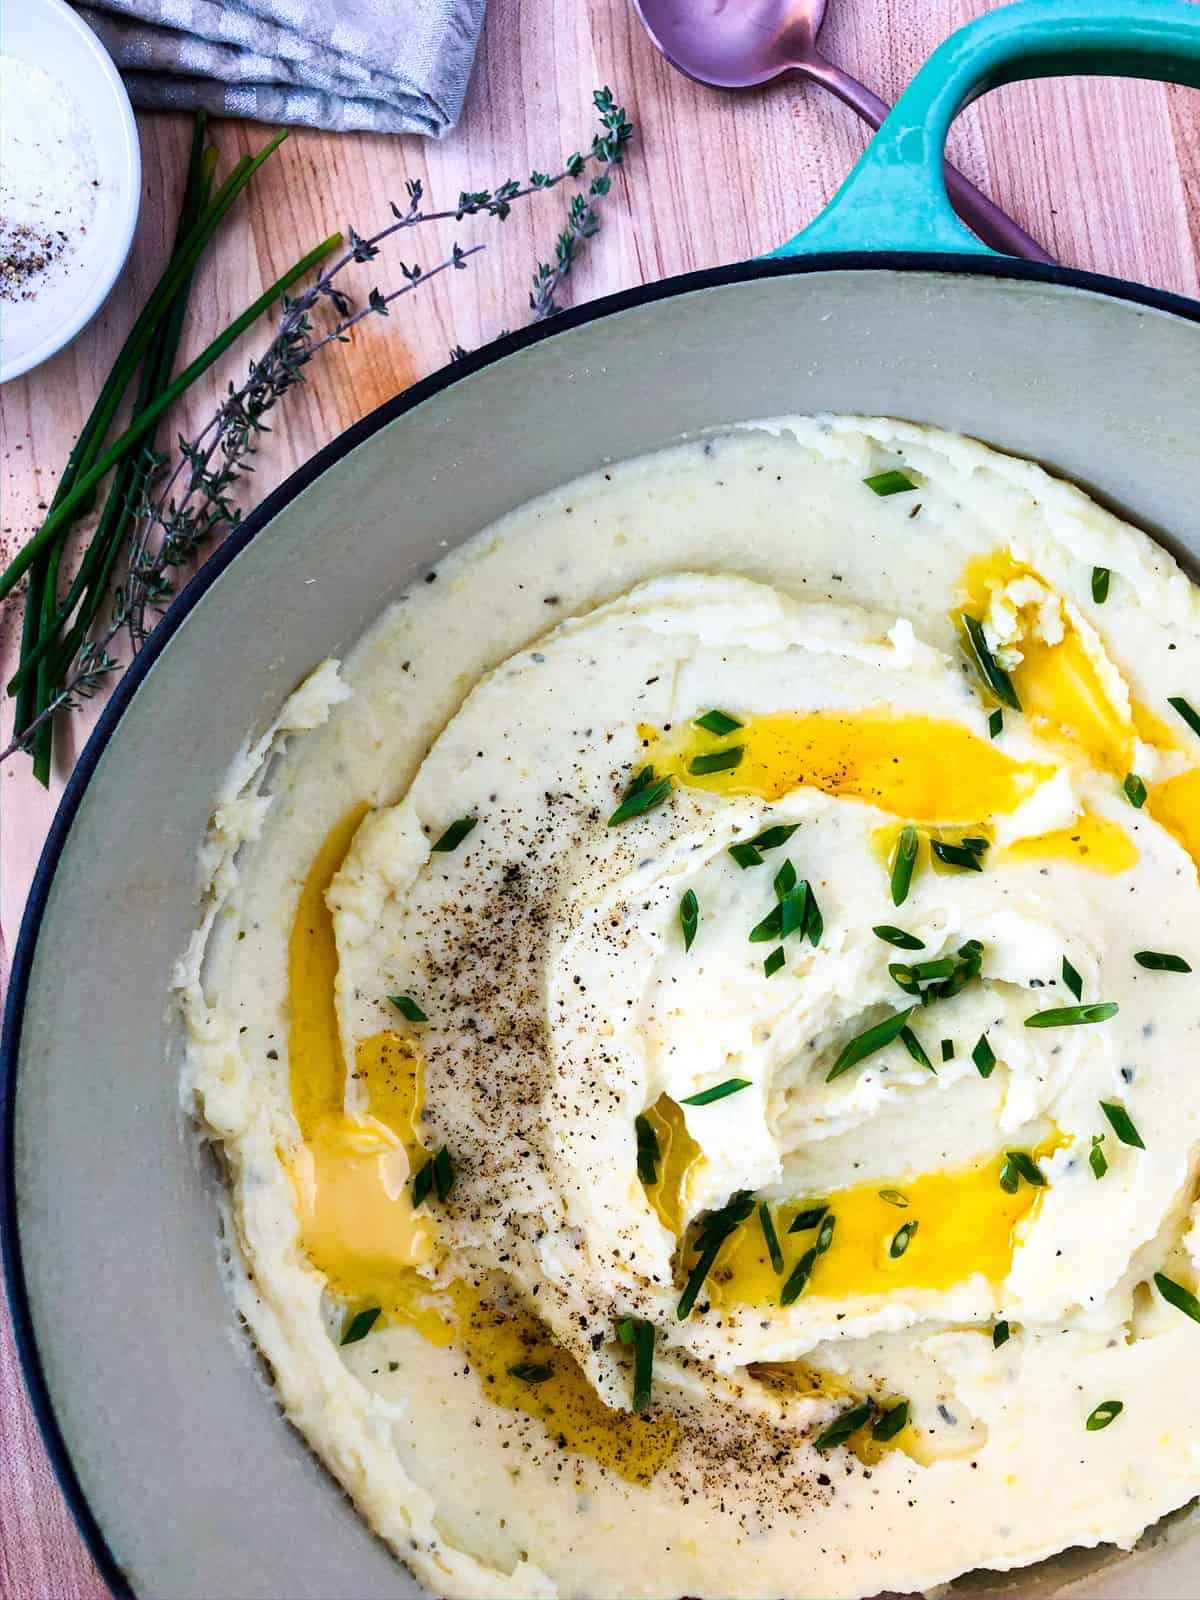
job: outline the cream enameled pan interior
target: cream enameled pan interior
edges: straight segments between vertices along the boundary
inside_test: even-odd
[[[84,793],[46,896],[21,1026],[15,1117],[17,1222],[32,1325],[54,1411],[85,1498],[131,1588],[145,1600],[364,1600],[417,1593],[411,1579],[370,1534],[280,1416],[220,1287],[214,1176],[179,1117],[176,1050],[165,1018],[170,968],[194,924],[195,857],[217,783],[248,729],[265,725],[286,695],[324,655],[344,650],[394,595],[453,545],[522,501],[596,467],[738,419],[820,410],[899,415],[974,434],[1073,477],[1189,559],[1200,557],[1200,326],[1187,317],[1071,284],[987,272],[834,268],[749,269],[744,281],[714,281],[582,322],[457,380],[344,453],[261,529],[191,610],[121,715]],[[1067,1557],[1017,1581],[1021,1595],[1072,1593],[1104,1600],[1200,1595],[1200,1539],[1184,1517],[1125,1560]],[[983,1595],[1011,1591],[975,1577],[964,1586]]]

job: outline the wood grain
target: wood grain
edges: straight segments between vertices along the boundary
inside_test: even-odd
[[[576,303],[632,284],[756,254],[788,238],[821,208],[862,148],[867,134],[850,112],[822,92],[789,80],[745,96],[712,92],[681,78],[656,56],[624,0],[555,7],[536,0],[492,0],[462,124],[441,144],[365,135],[293,134],[232,215],[198,276],[187,344],[193,353],[310,244],[350,220],[363,229],[377,223],[408,177],[419,177],[436,200],[543,167],[591,138],[590,89],[610,83],[639,126],[626,175],[616,186],[601,233],[568,286]],[[1062,261],[1195,295],[1200,255],[1200,100],[1193,91],[1149,83],[1076,79],[1010,86],[972,107],[953,129],[952,158]],[[309,389],[291,398],[259,462],[254,488],[262,495],[322,444],[397,390],[442,365],[454,344],[472,347],[525,320],[528,276],[558,227],[559,197],[540,197],[500,225],[480,219],[464,224],[459,237],[488,244],[465,273],[429,286],[387,322],[371,320],[346,349],[330,351]],[[139,304],[162,266],[181,181],[189,125],[180,116],[141,116],[145,180],[142,218],[130,268],[103,313],[73,346],[35,374],[0,391],[0,541],[11,552],[36,524],[76,431]],[[8,1333],[0,1315],[0,1593],[8,1600],[102,1600],[104,1590],[64,1511],[26,1406]],[[990,5],[984,0],[834,0],[822,41],[830,56],[885,96],[894,97],[941,37]],[[32,783],[26,761],[12,762],[0,774],[0,979],[7,965],[40,846],[69,765],[95,714],[73,719],[49,794]],[[228,377],[243,368],[249,343],[198,385],[174,422],[185,433],[204,420]],[[213,127],[223,169],[265,139],[259,126],[226,122]],[[405,239],[405,259],[437,260],[452,238],[449,227]],[[0,615],[0,673],[11,671],[17,606]],[[386,280],[387,256],[360,284]]]

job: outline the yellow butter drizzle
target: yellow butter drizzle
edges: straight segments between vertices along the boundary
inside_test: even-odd
[[[1131,869],[1139,859],[1139,851],[1126,831],[1119,825],[1086,808],[1068,827],[1015,841],[1001,852],[995,859],[1021,861],[1062,861],[1110,875],[1116,875]]]
[[[683,1111],[673,1099],[664,1094],[643,1113],[655,1133],[661,1158],[657,1168],[657,1183],[645,1186],[647,1197],[663,1225],[674,1234],[680,1233],[687,1210],[689,1177],[701,1155],[701,1148],[688,1132]]]
[[[1200,768],[1193,768],[1153,786],[1148,791],[1146,809],[1155,820],[1172,835],[1191,857],[1196,866],[1200,871]]]
[[[674,1451],[679,1431],[674,1417],[644,1418],[605,1407],[580,1367],[498,1281],[477,1283],[463,1277],[437,1288],[419,1267],[432,1261],[436,1246],[428,1214],[412,1210],[408,1173],[422,1151],[419,1130],[424,1091],[422,1055],[415,1040],[385,1031],[357,1043],[354,1075],[369,1107],[366,1119],[345,1112],[345,1071],[334,998],[339,961],[326,894],[367,808],[359,805],[334,826],[305,878],[289,941],[289,1087],[302,1143],[281,1153],[296,1194],[302,1248],[334,1293],[352,1305],[379,1305],[389,1322],[410,1326],[430,1344],[461,1347],[490,1402],[538,1420],[552,1438],[631,1482],[648,1483]],[[532,1385],[509,1370],[526,1362],[546,1362],[552,1375]],[[680,1112],[679,1152],[688,1140]]]

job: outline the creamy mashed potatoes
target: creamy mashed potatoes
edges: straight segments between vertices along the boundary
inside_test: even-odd
[[[186,1093],[229,1164],[237,1303],[271,1366],[284,1408],[371,1522],[433,1592],[450,1595],[859,1597],[924,1589],[974,1567],[1015,1568],[1073,1545],[1132,1544],[1148,1524],[1200,1493],[1199,1234],[1193,1225],[1200,1132],[1200,718],[1200,597],[1166,553],[1066,484],[961,438],[895,422],[829,417],[739,430],[596,475],[521,510],[450,557],[385,615],[344,665],[325,664],[227,780],[205,851],[206,915],[179,974],[189,1040]]]

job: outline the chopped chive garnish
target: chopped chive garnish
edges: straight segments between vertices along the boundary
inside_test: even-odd
[[[617,1332],[620,1343],[628,1346],[634,1342],[635,1334],[635,1323],[633,1317],[625,1317],[617,1326]]]
[[[1097,1180],[1102,1179],[1108,1171],[1108,1162],[1102,1147],[1105,1135],[1092,1135],[1091,1146],[1089,1154],[1089,1164],[1094,1175]]]
[[[741,722],[718,709],[714,709],[695,719],[695,725],[719,737],[723,737],[739,729],[743,726]]]
[[[1131,804],[1138,809],[1142,808],[1147,798],[1147,789],[1144,781],[1137,773],[1131,772],[1126,775],[1123,784],[1124,793]]]
[[[911,1006],[894,1014],[849,1040],[840,1053],[827,1075],[826,1081],[832,1081],[871,1055],[884,1048],[898,1038],[915,1008]]]
[[[1101,1403],[1091,1412],[1086,1421],[1086,1431],[1099,1431],[1105,1428],[1120,1415],[1124,1408],[1123,1402],[1115,1400],[1109,1400]]]
[[[454,851],[477,825],[478,818],[468,817],[453,821],[432,847],[432,851],[447,853]]]
[[[1005,1166],[1010,1166],[1018,1177],[1023,1179],[1033,1187],[1046,1187],[1047,1180],[1032,1155],[1025,1151],[1008,1150],[1006,1154]]]
[[[529,1362],[521,1362],[507,1367],[508,1374],[529,1385],[536,1385],[549,1379],[553,1374],[553,1368],[549,1363]]]
[[[989,737],[994,741],[1003,730],[1003,711],[999,708],[994,708],[988,716],[988,724]]]
[[[724,1206],[710,1213],[700,1227],[695,1242],[699,1257],[691,1272],[677,1307],[677,1320],[684,1321],[690,1314],[698,1294],[714,1264],[722,1244],[754,1211],[754,1200],[749,1190],[736,1190]]]
[[[1200,1324],[1200,1302],[1194,1294],[1179,1283],[1160,1272],[1155,1272],[1154,1281],[1159,1292],[1167,1302]]]
[[[882,1443],[888,1442],[897,1436],[907,1425],[909,1417],[909,1404],[907,1400],[903,1400],[883,1412],[872,1428],[871,1436],[874,1441]]]
[[[1098,605],[1104,604],[1108,597],[1110,580],[1110,569],[1102,566],[1093,566],[1091,577],[1091,590],[1093,601]]]
[[[834,1448],[844,1443],[871,1419],[877,1408],[874,1401],[868,1398],[853,1408],[842,1413],[814,1442],[814,1448],[821,1451]]]
[[[902,1209],[908,1207],[909,1201],[903,1193],[894,1189],[886,1189],[878,1191],[878,1196],[887,1203]]]
[[[1194,733],[1200,736],[1200,717],[1190,704],[1184,697],[1169,697],[1168,702],[1176,711]]]
[[[731,1078],[683,1099],[681,1104],[693,1106],[704,1106],[720,1100],[738,1092],[746,1087],[750,1086],[750,1080]]]
[[[1021,704],[1009,675],[999,663],[987,644],[982,623],[976,618],[964,612],[962,619],[969,643],[982,677],[993,694],[1006,706],[1015,711],[1021,711]]]
[[[806,1287],[814,1267],[818,1252],[814,1246],[806,1250],[784,1284],[780,1294],[780,1305],[786,1307],[795,1301]]]
[[[829,1210],[828,1203],[820,1203],[801,1212],[795,1217],[789,1227],[788,1232],[793,1233],[804,1231],[816,1227]]]
[[[430,1157],[416,1173],[412,1185],[412,1198],[414,1208],[419,1207],[429,1196],[433,1189],[434,1177],[434,1160]]]
[[[1007,1320],[1001,1319],[994,1326],[992,1336],[993,1347],[997,1349],[1004,1345],[1010,1339],[1010,1326]]]
[[[807,888],[804,934],[814,948],[818,946],[823,933],[823,918],[815,894],[810,883]]]
[[[890,1259],[898,1259],[905,1254],[913,1237],[919,1229],[919,1222],[914,1219],[902,1225],[893,1236],[889,1244],[888,1251]]]
[[[455,1181],[455,1174],[451,1158],[447,1149],[444,1145],[437,1153],[433,1160],[434,1180],[439,1200],[444,1202],[452,1191]]]
[[[953,1039],[947,1038],[941,1039],[941,1056],[943,1063],[953,1060],[955,1055],[955,1045]]]
[[[1062,959],[1062,975],[1064,983],[1077,1000],[1081,1000],[1082,992],[1082,978],[1065,954]]]
[[[366,1336],[381,1315],[381,1307],[375,1306],[360,1311],[353,1316],[345,1326],[339,1342],[342,1347],[358,1342]]]
[[[784,940],[798,931],[803,932],[808,919],[809,887],[806,881],[801,881],[797,886],[786,893],[779,902],[780,935]]]
[[[1104,1022],[1117,1014],[1119,1008],[1117,1002],[1102,1002],[1059,1008],[1053,1008],[1038,1012],[1025,1019],[1025,1027],[1046,1028]]]
[[[917,486],[903,471],[892,469],[862,479],[864,484],[878,496],[888,497],[896,494],[915,490]]]
[[[773,886],[778,899],[783,900],[796,886],[798,880],[794,867],[790,859],[786,859],[777,872],[773,881]]]
[[[766,957],[763,964],[764,975],[768,978],[776,974],[785,965],[785,954],[782,946],[779,946]]]
[[[941,957],[910,964],[893,963],[889,965],[889,974],[903,987],[906,979],[919,984],[927,981],[949,977],[954,971],[957,962],[951,957]]]
[[[894,905],[901,905],[908,895],[918,850],[918,836],[915,828],[905,825],[898,838],[890,878],[891,897]]]
[[[763,864],[763,858],[756,846],[748,841],[744,841],[730,846],[729,853],[743,870]]]
[[[689,764],[688,770],[691,775],[706,775],[734,769],[741,764],[744,754],[745,746],[739,745],[726,750],[694,757]]]
[[[989,840],[984,837],[964,836],[961,841],[962,846],[978,856],[986,852],[989,847]]]
[[[1145,1150],[1145,1145],[1134,1123],[1126,1110],[1117,1103],[1100,1101],[1100,1106],[1118,1139],[1125,1145]]]
[[[390,1003],[409,1021],[415,1023],[426,1023],[429,1019],[417,1003],[408,995],[394,995],[389,997]]]
[[[836,1226],[836,1218],[834,1214],[828,1212],[822,1221],[815,1243],[815,1248],[817,1255],[825,1254],[831,1246]]]
[[[635,1119],[635,1127],[638,1176],[644,1185],[653,1186],[658,1182],[657,1164],[661,1158],[660,1148],[654,1128],[645,1115],[637,1115]]]
[[[690,950],[698,928],[699,911],[697,898],[694,892],[689,888],[681,898],[679,913],[679,919],[683,934],[685,951]]]
[[[1011,1160],[1006,1158],[1001,1167],[999,1174],[999,1182],[1002,1189],[1011,1194],[1016,1193],[1019,1186],[1019,1175]]]
[[[656,809],[666,801],[673,787],[673,779],[669,774],[656,780],[651,766],[646,766],[632,781],[621,802],[608,820],[608,826],[612,827]]]
[[[925,942],[919,938],[897,927],[890,925],[875,925],[872,930],[876,937],[897,948],[909,950],[925,949]]]
[[[770,942],[780,938],[782,929],[782,913],[778,902],[757,925],[753,928],[748,936],[750,942]]]
[[[945,864],[972,871],[982,871],[982,864],[979,858],[981,852],[966,843],[955,844],[934,839],[931,843],[931,848],[934,855]]]
[[[926,1069],[936,1074],[936,1069],[913,1030],[907,1026],[901,1029],[899,1037],[911,1058]]]
[[[777,1233],[768,1202],[762,1200],[758,1206],[758,1214],[772,1267],[777,1274],[783,1274],[784,1261]]]
[[[1134,960],[1142,967],[1151,970],[1159,970],[1180,973],[1190,973],[1192,969],[1189,963],[1182,957],[1169,953],[1150,951],[1140,951],[1134,953]]]
[[[985,1033],[981,1035],[972,1050],[972,1059],[981,1077],[989,1078],[996,1064],[996,1056]]]
[[[642,1320],[636,1323],[634,1341],[635,1363],[632,1408],[635,1414],[643,1414],[649,1409],[652,1389],[652,1375],[655,1338],[655,1329],[652,1323]]]
[[[768,851],[776,848],[787,842],[799,828],[800,824],[781,824],[773,825],[762,831],[750,841],[759,851]]]

